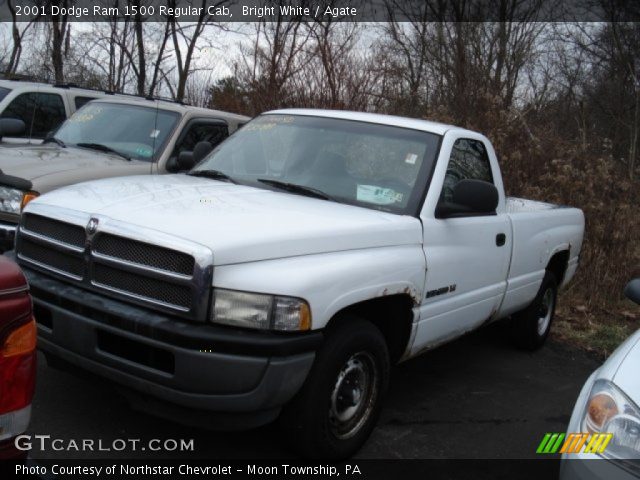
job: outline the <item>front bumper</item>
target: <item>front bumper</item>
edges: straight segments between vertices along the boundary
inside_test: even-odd
[[[16,233],[17,225],[4,222],[0,222],[0,253],[13,249],[14,245],[15,237]]]
[[[188,323],[83,290],[24,267],[31,288],[38,327],[39,347],[45,354],[110,380],[126,389],[135,406],[182,423],[198,423],[185,417],[187,412],[242,414],[256,413],[257,424],[266,423],[277,415],[281,407],[294,396],[303,384],[315,358],[315,351],[322,341],[322,333],[285,334],[246,331],[205,324]]]

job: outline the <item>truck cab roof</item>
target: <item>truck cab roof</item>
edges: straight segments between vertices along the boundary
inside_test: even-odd
[[[478,133],[448,124],[427,120],[389,115],[363,112],[321,109],[280,109],[267,112],[264,114],[299,115],[332,118],[349,120],[386,125],[425,131],[439,135],[443,135],[448,131],[453,130],[467,132],[471,135],[476,135]]]

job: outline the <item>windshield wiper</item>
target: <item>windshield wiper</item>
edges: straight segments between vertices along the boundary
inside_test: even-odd
[[[286,182],[273,179],[260,178],[258,181],[265,184],[270,185],[283,190],[291,192],[325,200],[334,200],[331,196],[320,190],[312,187],[296,184]]]
[[[195,170],[186,174],[191,176],[207,178],[216,180],[220,180],[227,181],[235,184],[239,183],[227,174],[218,170],[208,169],[205,170]]]
[[[61,140],[54,137],[47,137],[43,142],[43,144],[52,143],[54,143],[63,148],[66,148],[66,144]]]
[[[78,147],[91,149],[107,153],[115,154],[129,161],[132,159],[130,157],[114,149],[105,145],[96,143],[79,143],[75,145]]]

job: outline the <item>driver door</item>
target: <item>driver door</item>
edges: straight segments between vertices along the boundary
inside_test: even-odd
[[[427,266],[425,295],[421,308],[420,319],[413,348],[414,352],[443,342],[473,329],[492,318],[499,306],[505,292],[511,248],[510,223],[504,211],[504,199],[502,197],[495,214],[470,214],[453,218],[436,219],[434,211],[423,213],[424,252]],[[500,178],[499,173],[493,171],[493,165],[489,160],[488,150],[482,140],[471,138],[457,138],[453,142],[447,168],[438,185],[432,184],[431,188],[439,191],[439,198],[449,200],[455,184],[464,179],[481,180],[495,184],[494,178]],[[502,192],[502,185],[497,185],[498,190]]]

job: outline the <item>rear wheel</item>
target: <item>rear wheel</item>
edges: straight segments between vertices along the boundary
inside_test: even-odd
[[[516,345],[521,348],[529,350],[535,350],[541,347],[544,343],[549,334],[554,316],[557,297],[558,286],[554,274],[547,271],[540,288],[536,297],[529,306],[513,315],[512,321],[513,335]]]
[[[323,347],[318,353],[313,367],[302,389],[285,409],[280,419],[281,428],[293,449],[307,458],[321,458],[338,459],[350,457],[362,446],[375,426],[389,378],[389,357],[384,337],[374,325],[359,318],[350,316],[342,319],[337,327],[328,329]]]

